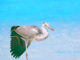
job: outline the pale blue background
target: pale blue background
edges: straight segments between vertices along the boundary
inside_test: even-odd
[[[40,27],[43,22],[48,22],[51,26],[52,27],[55,29],[55,32],[53,32],[49,30],[48,30],[50,34],[49,33],[49,37],[45,40],[41,42],[39,42],[33,41],[31,45],[28,50],[29,58],[29,60],[80,60],[80,1],[78,0],[0,0],[0,60],[26,60],[25,57],[25,52],[19,59],[15,59],[12,57],[11,56],[9,50],[10,52],[10,30],[11,26],[16,25],[36,25]]]

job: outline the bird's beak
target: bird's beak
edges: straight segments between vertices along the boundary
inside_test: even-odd
[[[47,25],[48,29],[49,29],[53,31],[55,31],[55,30],[48,26]]]

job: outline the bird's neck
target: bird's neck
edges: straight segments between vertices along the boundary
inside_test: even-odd
[[[43,34],[39,34],[36,38],[35,40],[40,41],[46,39],[48,36],[48,32],[44,26],[41,27],[42,33]]]
[[[45,38],[49,37],[48,36],[48,32],[45,27],[42,26],[41,28],[42,30],[42,34],[41,35]]]

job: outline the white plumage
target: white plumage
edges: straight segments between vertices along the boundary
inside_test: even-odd
[[[42,27],[40,28],[37,27],[37,26],[15,26],[11,28],[11,53],[13,55],[13,57],[17,58],[20,57],[24,52],[26,50],[26,47],[28,48],[29,45],[30,45],[30,44],[34,39],[35,41],[41,41],[45,39],[48,37],[48,31],[46,30],[47,27],[49,29],[53,31],[55,30],[49,27],[49,24],[45,22],[45,23],[42,24]],[[15,41],[17,41],[15,45]],[[20,50],[20,52],[18,52],[18,50]],[[28,57],[26,56],[28,60]],[[23,41],[23,43],[21,41]],[[24,47],[25,45],[26,47]],[[23,49],[21,50],[21,48]],[[14,47],[17,46],[17,47]],[[26,55],[27,55],[27,52]],[[18,54],[18,53],[20,53]],[[13,37],[14,36],[14,37]],[[22,47],[23,46],[23,47]],[[23,47],[24,47],[24,48]],[[17,52],[16,52],[17,51]]]

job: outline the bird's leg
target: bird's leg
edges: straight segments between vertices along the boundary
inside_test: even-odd
[[[26,52],[27,50],[28,41],[23,38],[22,38],[25,42],[26,48]],[[27,51],[25,55],[26,55],[26,60],[28,60],[28,56]]]
[[[26,60],[28,60],[28,55],[26,51]]]

